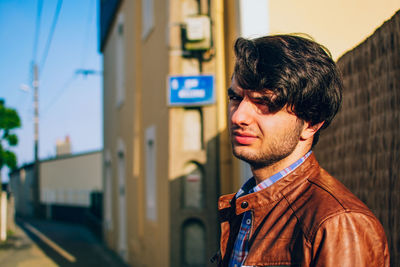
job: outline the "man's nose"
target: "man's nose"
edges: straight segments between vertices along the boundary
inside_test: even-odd
[[[251,123],[253,115],[254,110],[250,101],[246,99],[243,99],[236,108],[234,108],[231,112],[231,122],[232,124],[241,125],[248,125]]]

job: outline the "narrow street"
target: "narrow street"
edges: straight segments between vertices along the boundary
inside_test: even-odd
[[[5,267],[51,267],[56,266],[67,267],[71,266],[76,267],[90,266],[103,267],[128,267],[117,256],[103,245],[88,229],[81,225],[50,221],[42,220],[18,220],[15,233],[4,243],[0,245],[0,266]]]

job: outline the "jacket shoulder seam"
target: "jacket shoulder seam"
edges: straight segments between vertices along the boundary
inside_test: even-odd
[[[337,212],[331,214],[324,217],[311,233],[311,240],[314,240],[315,236],[318,231],[326,222],[335,217],[344,214],[360,214],[368,217],[374,220],[376,220],[376,218],[372,215],[362,210],[356,210],[344,209],[344,210]]]
[[[323,186],[310,180],[311,179],[305,179],[311,184],[326,192],[337,202],[340,207],[341,208],[331,213],[327,214],[313,224],[309,225],[309,227],[300,219],[295,210],[292,203],[287,199],[286,195],[282,193],[283,197],[286,201],[293,214],[302,227],[301,228],[304,236],[307,242],[311,245],[313,239],[315,234],[325,221],[329,220],[332,217],[345,213],[359,213],[374,218],[371,214],[368,213],[363,210],[352,209],[347,207],[329,190]]]
[[[319,188],[326,192],[332,197],[336,200],[336,202],[344,209],[342,210],[346,210],[346,208],[340,200],[327,188],[317,183],[312,181],[309,179],[306,180],[311,184],[314,185]]]
[[[293,207],[293,204],[287,199],[286,195],[282,193],[284,199],[285,199],[297,220],[301,226],[302,231],[305,238],[307,242],[311,245],[311,241],[313,238],[314,231],[313,230],[314,228],[318,229],[321,224],[325,219],[331,215],[333,216],[334,215],[339,213],[337,212],[344,212],[346,209],[339,199],[335,196],[328,190],[322,186],[310,180],[310,177],[305,180],[312,185],[313,185],[326,192],[332,197],[334,198],[336,202],[340,205],[341,209],[331,214],[329,214],[323,217],[317,222],[315,223],[318,225],[316,228],[314,223],[308,226],[301,220],[297,214],[297,213]]]

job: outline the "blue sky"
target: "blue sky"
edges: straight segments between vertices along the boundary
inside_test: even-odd
[[[32,72],[31,63],[34,59],[39,65],[39,112],[40,116],[39,157],[43,159],[54,156],[56,141],[69,135],[71,140],[73,153],[77,153],[101,149],[103,144],[102,113],[102,78],[100,74],[84,76],[75,72],[79,69],[102,70],[102,57],[98,49],[98,15],[97,0],[63,0],[51,44],[45,58],[45,52],[58,1],[54,0],[0,0],[0,98],[4,98],[7,106],[17,110],[22,120],[22,128],[16,131],[19,138],[19,145],[13,149],[17,154],[19,165],[33,161],[33,90],[25,91],[20,87],[32,86]],[[42,5],[36,57],[34,51],[34,45],[37,17],[38,1],[42,1]],[[5,175],[3,170],[3,181]]]

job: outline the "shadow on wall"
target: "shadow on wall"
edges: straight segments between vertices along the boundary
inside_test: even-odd
[[[219,246],[219,225],[217,215],[217,203],[220,193],[219,185],[220,179],[218,165],[219,167],[219,158],[218,153],[219,149],[219,136],[216,136],[206,144],[206,162],[202,164],[193,160],[187,161],[184,167],[185,175],[174,179],[170,184],[171,222],[171,266],[182,266],[186,267],[199,266],[216,266],[208,260],[217,252]]]

